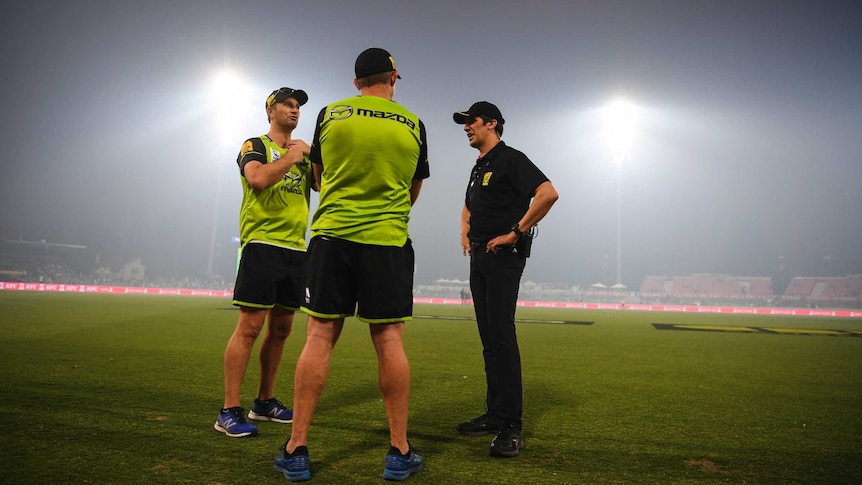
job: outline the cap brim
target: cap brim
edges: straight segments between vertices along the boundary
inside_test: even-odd
[[[306,92],[302,90],[295,90],[289,97],[293,98],[297,100],[301,106],[307,103],[308,99],[308,96]]]
[[[468,112],[455,112],[453,115],[453,119],[455,123],[460,124],[466,124],[466,123],[471,116]]]

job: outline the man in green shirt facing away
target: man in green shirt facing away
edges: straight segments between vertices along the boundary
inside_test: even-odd
[[[343,328],[345,317],[353,316],[369,324],[371,336],[379,360],[378,378],[390,429],[390,448],[386,457],[383,478],[402,481],[422,469],[422,458],[411,449],[407,439],[407,431],[410,372],[403,346],[404,322],[411,319],[414,255],[408,232],[409,211],[418,197],[422,182],[429,174],[425,128],[417,116],[392,100],[399,75],[392,56],[384,49],[370,48],[359,54],[355,64],[355,85],[361,94],[335,102],[323,108],[318,117],[310,156],[315,174],[320,183],[320,205],[313,218],[308,256],[308,281],[302,310],[308,314],[307,340],[296,365],[294,389],[294,410],[296,414],[290,439],[275,460],[274,468],[291,481],[310,480],[307,437],[313,413],[328,378],[330,356]]]

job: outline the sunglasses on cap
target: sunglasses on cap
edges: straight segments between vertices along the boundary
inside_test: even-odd
[[[307,96],[304,91],[286,87],[282,87],[272,92],[267,99],[266,105],[271,107],[278,102],[282,102],[291,97],[297,100],[301,107],[307,100]]]

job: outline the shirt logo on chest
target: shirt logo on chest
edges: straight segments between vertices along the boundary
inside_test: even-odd
[[[283,176],[283,184],[280,190],[289,192],[289,193],[302,195],[302,175],[294,172],[292,170],[287,172]]]
[[[488,186],[489,184],[490,179],[493,173],[494,172],[485,172],[483,175],[482,182],[482,186]]]

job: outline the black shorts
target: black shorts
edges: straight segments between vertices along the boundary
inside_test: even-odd
[[[413,285],[414,253],[410,239],[401,247],[367,245],[324,236],[312,238],[308,248],[308,273],[305,302],[301,310],[321,319],[336,319],[356,315],[358,319],[368,323],[389,323],[406,321],[412,318],[413,300],[412,289]]]
[[[263,243],[250,243],[243,247],[233,297],[233,304],[239,306],[264,309],[272,308],[276,305],[291,310],[298,310],[301,304],[305,279],[305,267],[306,253]]]

